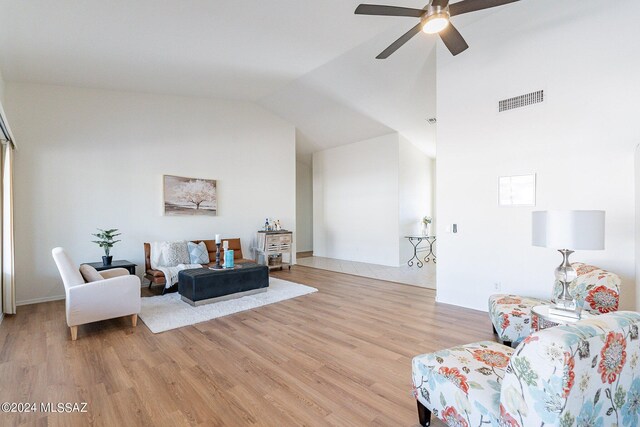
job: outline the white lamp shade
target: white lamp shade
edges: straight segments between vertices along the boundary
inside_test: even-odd
[[[557,249],[584,250],[604,250],[605,212],[597,210],[559,210],[557,211],[539,211],[533,212],[532,221],[532,245]]]

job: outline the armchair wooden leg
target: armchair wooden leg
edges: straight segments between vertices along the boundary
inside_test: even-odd
[[[137,326],[137,322],[138,316],[137,314],[133,314],[132,316],[131,314],[131,322],[133,327],[135,327]]]
[[[417,405],[419,421],[419,424],[424,427],[429,427],[431,424],[431,411],[424,406],[418,399],[417,401]]]
[[[73,341],[77,340],[77,336],[78,326],[71,326],[70,329],[71,333],[71,337],[72,341]]]

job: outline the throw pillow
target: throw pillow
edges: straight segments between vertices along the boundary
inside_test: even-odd
[[[93,267],[87,264],[82,264],[79,269],[80,272],[86,283],[104,280],[104,279],[97,270]]]
[[[187,241],[175,241],[173,242],[167,242],[163,250],[164,265],[171,267],[176,266],[180,264],[188,264],[190,261],[189,253],[187,247]]]
[[[192,242],[187,242],[190,259],[190,264],[208,264],[210,261],[209,254],[205,243],[203,242],[196,244]]]

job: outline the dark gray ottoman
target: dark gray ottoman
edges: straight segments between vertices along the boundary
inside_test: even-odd
[[[183,301],[195,306],[261,292],[265,292],[269,285],[269,275],[267,265],[249,264],[238,264],[234,269],[213,270],[208,268],[204,268],[184,270],[179,272],[179,284],[178,289]]]

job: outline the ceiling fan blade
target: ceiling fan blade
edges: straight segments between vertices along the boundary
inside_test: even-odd
[[[454,16],[467,13],[500,6],[515,2],[520,0],[464,0],[453,4],[452,3],[449,7],[450,16]]]
[[[449,0],[433,0],[431,6],[436,7],[440,6],[438,7],[444,8],[449,4]]]
[[[421,31],[422,27],[422,22],[420,22],[406,33],[394,42],[376,57],[376,59],[384,59],[388,58],[388,57],[402,46],[414,36]]]
[[[459,32],[453,25],[450,21],[448,26],[443,30],[439,34],[442,40],[451,53],[455,56],[467,49],[469,47],[465,40]]]
[[[416,9],[401,7],[381,5],[365,4],[361,4],[355,9],[355,14],[372,15],[395,16],[414,17],[418,18],[427,12],[422,9]]]

